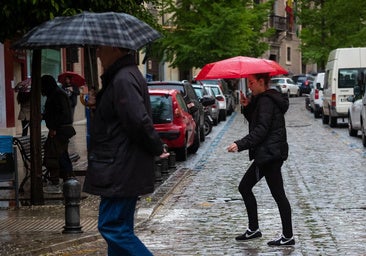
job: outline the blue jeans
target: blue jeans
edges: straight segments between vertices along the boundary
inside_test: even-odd
[[[134,233],[134,216],[137,199],[137,197],[129,198],[109,198],[101,197],[99,212],[98,229],[101,234],[108,244],[108,256],[125,256],[129,255],[144,256],[151,256],[153,255],[139,239]]]

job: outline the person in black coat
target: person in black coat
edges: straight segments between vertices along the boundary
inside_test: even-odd
[[[251,189],[264,177],[278,206],[282,223],[282,233],[281,237],[272,241],[268,242],[268,245],[294,245],[295,243],[293,236],[291,214],[291,207],[285,193],[281,171],[281,166],[288,156],[288,148],[285,119],[283,115],[287,112],[289,105],[288,97],[275,90],[269,88],[269,74],[256,74],[248,77],[248,84],[253,96],[246,98],[242,92],[240,102],[243,107],[243,113],[249,124],[249,134],[228,146],[228,152],[239,152],[245,150],[249,150],[249,154],[250,160],[254,160],[247,171],[244,175],[239,185],[239,191],[243,198],[247,211],[249,223],[248,227],[245,233],[236,237],[236,240],[243,241],[260,237],[263,235],[259,229],[256,199]]]
[[[44,193],[62,193],[59,183],[59,179],[61,178],[65,181],[70,178],[74,177],[72,164],[68,153],[69,139],[76,134],[72,124],[72,117],[71,106],[67,95],[57,84],[55,79],[50,75],[43,75],[41,78],[41,87],[42,95],[47,97],[44,108],[44,111],[42,117],[45,121],[46,125],[49,130],[47,139],[44,146],[45,152],[44,163],[48,170],[50,175],[50,184],[44,188]]]
[[[84,191],[88,193],[101,196],[99,211],[98,228],[108,245],[108,255],[152,255],[150,252],[134,233],[134,226],[133,222],[136,203],[139,196],[153,192],[154,188],[154,160],[156,156],[165,157],[170,156],[164,148],[161,140],[153,125],[150,98],[146,81],[136,65],[134,54],[128,50],[114,47],[102,46],[97,48],[97,54],[104,69],[102,77],[102,88],[96,96],[96,105],[94,109],[90,129],[90,148],[88,158],[88,165],[84,185]],[[95,96],[89,95],[89,104],[93,103]]]

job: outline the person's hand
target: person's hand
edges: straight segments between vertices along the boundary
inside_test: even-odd
[[[238,152],[238,147],[236,143],[233,143],[227,147],[228,152]]]
[[[159,156],[161,159],[168,158],[170,155],[169,151],[168,153],[168,148],[166,144],[164,144],[163,147],[163,153]]]
[[[240,91],[240,104],[245,107],[250,103],[250,98],[246,97],[242,91]]]
[[[94,89],[90,89],[88,95],[88,105],[91,106],[95,105],[96,103],[96,93]]]
[[[171,155],[170,154],[169,152],[164,152],[158,157],[162,159],[167,158]]]

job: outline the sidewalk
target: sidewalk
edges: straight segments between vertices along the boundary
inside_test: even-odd
[[[82,193],[82,199],[80,207],[80,222],[83,233],[75,234],[63,234],[65,222],[65,208],[63,204],[63,195],[56,195],[44,194],[45,205],[39,206],[22,206],[18,209],[12,208],[0,208],[0,255],[38,255],[54,251],[65,248],[69,246],[94,241],[101,238],[97,229],[97,224],[99,201],[99,197]],[[137,207],[135,224],[139,226],[148,219],[164,198],[175,185],[184,177],[186,173],[184,169],[170,169],[170,173],[164,176],[164,182],[156,183],[156,189],[154,193],[146,197],[140,198]],[[77,152],[80,156],[79,160],[73,168],[80,173],[86,170],[87,166],[86,153],[86,125],[85,120],[74,124],[77,134],[70,143],[69,152]],[[20,198],[29,198],[29,181],[27,184],[25,194]],[[77,179],[83,184],[84,176],[78,176]]]

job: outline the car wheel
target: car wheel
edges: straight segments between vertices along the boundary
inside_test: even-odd
[[[226,121],[227,113],[226,115],[226,110],[220,110],[219,115],[219,120],[222,121]]]
[[[324,125],[329,123],[329,116],[324,114],[323,112],[322,119],[322,124],[324,124]]]
[[[334,128],[335,127],[337,126],[337,117],[334,117],[330,116],[329,119],[329,123],[330,127]]]
[[[314,118],[320,118],[321,116],[321,112],[318,108],[318,110],[314,110]]]
[[[205,141],[205,124],[203,124],[203,125],[200,129],[200,141],[203,142]]]
[[[208,120],[205,120],[204,125],[204,131],[206,137],[212,130],[212,126]]]
[[[353,129],[352,122],[350,115],[349,113],[348,115],[348,128],[349,136],[356,137],[357,135],[357,130]]]
[[[186,161],[188,156],[188,152],[186,142],[185,140],[184,146],[180,148],[178,148],[175,150],[176,156],[176,160],[179,161]]]
[[[200,145],[200,136],[199,132],[196,131],[195,133],[194,140],[193,144],[188,148],[188,152],[192,154],[196,153]]]
[[[365,148],[366,146],[366,130],[364,126],[366,125],[363,123],[363,120],[361,120],[361,124],[362,136],[362,143]]]
[[[298,89],[296,93],[296,97],[299,97],[300,95],[300,90]]]

